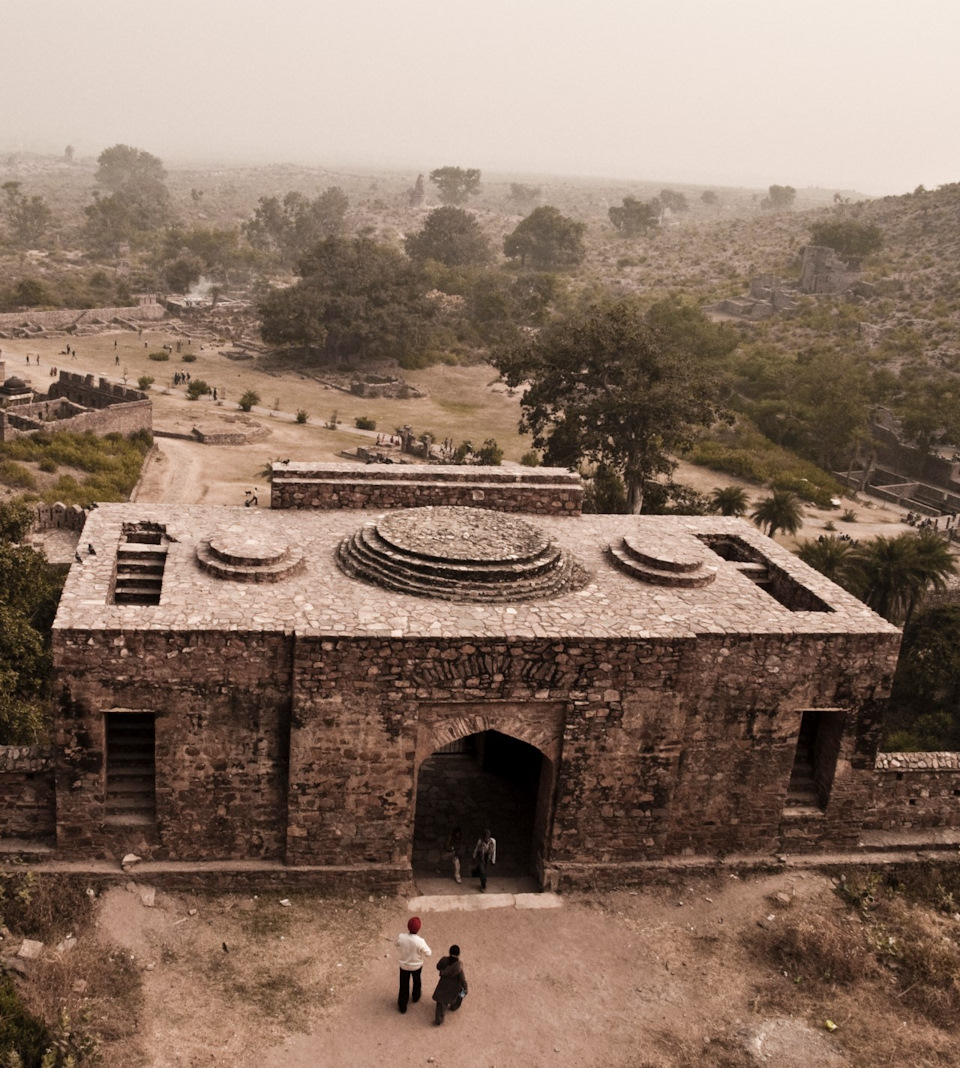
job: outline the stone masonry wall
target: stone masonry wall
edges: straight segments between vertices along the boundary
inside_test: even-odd
[[[115,856],[130,845],[122,834],[105,825],[105,713],[108,709],[149,711],[156,714],[156,801],[158,842],[151,855],[175,860],[281,858],[286,824],[287,745],[289,736],[290,640],[282,636],[143,632],[82,634],[54,631],[54,658],[61,690],[62,713],[58,721],[58,845],[64,852]]]
[[[53,836],[55,829],[55,804],[53,750],[38,746],[0,746],[0,838],[46,839]]]
[[[960,752],[936,752],[932,753],[880,753],[876,766],[876,784],[872,803],[866,815],[864,830],[902,830],[940,828],[960,828]]]
[[[156,321],[164,318],[166,313],[163,306],[155,302],[146,302],[136,306],[112,307],[104,307],[80,310],[76,309],[61,309],[46,311],[39,311],[32,309],[19,312],[0,313],[0,332],[15,329],[26,325],[37,326],[44,330],[66,331],[73,327],[91,323],[95,321],[108,322],[116,318],[138,321]]]
[[[348,640],[299,642],[294,670],[296,695],[291,743],[288,862],[304,864],[407,863],[414,819],[416,765],[424,753],[419,722],[420,708],[429,705],[432,736],[439,744],[477,729],[467,712],[482,702],[484,724],[522,739],[541,708],[564,708],[553,830],[548,849],[549,882],[563,883],[565,866],[588,864],[621,866],[678,853],[773,850],[778,847],[784,802],[803,709],[846,707],[839,767],[818,837],[823,844],[852,845],[869,798],[878,733],[874,702],[885,694],[896,653],[896,637],[890,641],[888,669],[877,683],[864,683],[864,665],[877,663],[872,641],[783,636],[760,639],[720,637],[656,642],[487,643]],[[447,730],[436,731],[446,707]]]
[[[566,472],[517,473],[496,468],[467,466],[406,465],[395,471],[381,465],[358,466],[331,464],[310,469],[303,465],[273,464],[270,506],[275,509],[384,509],[450,505],[487,507],[495,510],[546,515],[580,515],[584,490],[579,477]]]

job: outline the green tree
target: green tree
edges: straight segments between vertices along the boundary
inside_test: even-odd
[[[345,229],[349,200],[339,187],[331,186],[312,200],[300,192],[290,191],[281,199],[275,196],[261,197],[253,217],[243,228],[251,244],[256,248],[274,255],[285,265],[292,266],[316,244],[325,239],[342,235]]]
[[[871,608],[890,622],[899,623],[909,620],[920,601],[929,590],[941,591],[946,588],[946,580],[957,573],[956,562],[946,541],[933,531],[923,530],[890,537],[881,536],[859,545],[854,558],[855,573],[853,587],[858,596]]]
[[[503,458],[503,451],[499,446],[495,439],[489,438],[484,440],[483,444],[476,453],[476,462],[481,465],[488,466],[501,466]]]
[[[408,256],[418,262],[433,260],[450,267],[485,265],[491,258],[489,241],[475,217],[470,213],[458,207],[447,206],[433,210],[428,214],[420,231],[405,237],[404,244]]]
[[[187,293],[202,276],[204,268],[203,262],[197,257],[188,253],[180,256],[166,264],[164,268],[164,278],[171,290],[177,293]]]
[[[332,237],[320,243],[301,261],[301,279],[296,285],[269,294],[260,304],[262,339],[272,344],[303,346],[340,362],[357,357],[407,359],[423,352],[431,344],[434,304],[426,298],[428,283],[426,276],[399,251],[363,236],[350,240]]]
[[[620,206],[611,206],[608,210],[608,216],[615,229],[624,237],[633,237],[659,226],[659,210],[656,205],[642,202],[631,196],[625,196]]]
[[[1,186],[6,196],[4,211],[14,243],[21,248],[32,248],[40,245],[53,220],[53,213],[43,196],[39,195],[25,196],[20,190],[20,183],[16,181],[8,181]]]
[[[767,535],[772,538],[780,531],[793,535],[801,528],[804,514],[799,497],[791,491],[774,489],[770,496],[758,502],[751,513],[751,517],[757,526],[764,530]]]
[[[885,724],[884,748],[957,751],[960,747],[960,604],[949,603],[917,611],[905,627]]]
[[[118,143],[100,154],[95,179],[110,195],[104,195],[95,190],[93,203],[85,207],[87,237],[97,248],[106,248],[125,241],[143,242],[147,235],[167,224],[171,216],[170,196],[166,184],[166,173],[160,160],[148,152]]]
[[[743,487],[730,485],[725,487],[717,487],[711,494],[710,501],[712,510],[720,515],[740,517],[746,514],[749,504],[747,492]]]
[[[689,210],[689,204],[686,195],[681,192],[669,189],[662,189],[659,195],[659,200],[663,207],[677,213],[685,212]]]
[[[546,463],[576,468],[583,462],[601,465],[618,474],[626,485],[629,511],[640,513],[646,479],[675,467],[668,454],[691,442],[691,427],[709,424],[716,416],[716,385],[694,353],[672,344],[666,332],[652,327],[635,299],[594,303],[501,351],[493,361],[510,386],[528,384],[521,400],[521,431],[533,433],[533,446],[543,451]]]
[[[535,209],[504,239],[504,253],[511,258],[519,258],[521,267],[526,267],[528,259],[534,269],[551,271],[555,269],[578,266],[585,257],[584,235],[586,230],[586,224],[563,215],[556,207],[542,206]]]
[[[766,210],[777,211],[789,210],[793,206],[796,196],[796,189],[792,186],[770,185],[768,191],[768,195],[761,203],[761,207]]]
[[[134,185],[164,183],[166,179],[166,172],[160,159],[148,152],[125,144],[116,144],[102,151],[98,159],[98,167],[94,180],[113,194]]]
[[[29,504],[19,498],[0,501],[0,543],[21,543],[32,528],[34,520],[34,511]]]
[[[703,204],[709,207],[716,206],[719,202],[719,196],[714,190],[705,190],[701,195],[700,199]]]
[[[540,198],[542,194],[542,186],[533,186],[521,183],[511,182],[509,198],[512,203],[521,208],[527,208],[536,203]]]
[[[857,259],[867,257],[880,249],[883,244],[883,232],[878,226],[851,219],[841,219],[813,223],[810,227],[811,241],[813,245],[830,247],[846,259]]]
[[[465,292],[467,317],[483,340],[489,344],[503,344],[515,341],[523,327],[541,327],[546,321],[561,296],[562,286],[557,275],[545,272],[524,271],[520,272],[482,270],[475,273]]]
[[[481,171],[475,168],[465,169],[455,166],[447,166],[430,171],[429,180],[437,186],[439,196],[443,204],[456,206],[465,203],[471,196],[476,195],[479,191],[481,177]]]
[[[165,233],[157,258],[157,266],[166,273],[170,264],[182,259],[199,265],[200,273],[195,277],[206,276],[215,278],[224,283],[229,283],[231,272],[250,262],[253,253],[249,246],[241,240],[239,230],[231,229],[196,227],[186,229],[179,227],[170,227]]]
[[[854,543],[836,536],[822,536],[817,539],[807,539],[798,546],[797,555],[806,563],[839,585],[849,589],[851,585],[855,558],[855,548]]]

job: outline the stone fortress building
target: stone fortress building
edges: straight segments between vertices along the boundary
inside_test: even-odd
[[[500,840],[502,861],[550,888],[630,882],[643,867],[672,857],[852,850],[872,831],[911,826],[926,834],[960,824],[960,769],[948,760],[925,768],[878,754],[881,709],[895,668],[900,632],[741,519],[580,514],[580,479],[564,471],[289,464],[274,465],[271,509],[102,504],[88,519],[81,543],[91,549],[70,571],[53,632],[58,701],[56,749],[0,766],[1,834],[52,838],[60,858],[119,858],[131,848],[149,859],[276,871],[281,878],[319,885],[403,889],[431,849],[438,815],[463,824],[467,840],[488,822]],[[508,812],[484,785],[475,811],[464,807],[471,769],[507,784],[517,804]]]

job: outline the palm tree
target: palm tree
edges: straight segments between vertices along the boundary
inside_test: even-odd
[[[713,510],[721,515],[739,517],[745,514],[749,504],[747,492],[744,488],[731,485],[729,486],[716,488],[711,495],[711,506]]]
[[[751,513],[751,517],[757,526],[766,532],[772,539],[778,531],[783,531],[791,535],[795,534],[802,525],[804,514],[799,497],[790,490],[774,489],[770,497],[765,498],[759,502]]]
[[[925,530],[915,533],[906,533],[892,537],[881,536],[858,547],[855,556],[857,593],[867,605],[890,622],[899,623],[909,619],[919,601],[929,589],[943,591],[947,578],[957,573],[956,561],[945,541],[933,531]]]
[[[818,539],[805,540],[799,547],[797,554],[803,561],[833,581],[846,588],[851,584],[851,571],[855,554],[853,542],[836,536],[826,537],[822,536]]]

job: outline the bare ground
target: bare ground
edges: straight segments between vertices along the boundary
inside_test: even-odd
[[[694,1065],[775,1065],[780,1068],[867,1064],[846,1052],[844,1007],[834,1006],[839,1029],[831,1034],[820,1017],[765,1010],[758,992],[767,981],[782,986],[789,1001],[791,981],[757,959],[749,941],[758,924],[773,926],[788,916],[773,895],[787,894],[792,907],[840,908],[825,876],[798,872],[746,880],[729,874],[634,892],[568,896],[557,910],[422,911],[423,934],[435,953],[424,969],[424,999],[404,1016],[397,1013],[395,938],[410,915],[403,901],[330,901],[302,893],[283,906],[278,897],[158,895],[156,908],[145,908],[135,884],[107,892],[100,907],[99,933],[132,953],[144,970],[145,1002],[137,1041],[109,1053],[105,1066],[291,1068],[325,1065],[463,1066],[469,1068],[572,1066],[579,1068],[683,1068]],[[449,1015],[442,1028],[433,1027],[434,962],[454,941],[460,944],[470,988],[462,1013]]]

